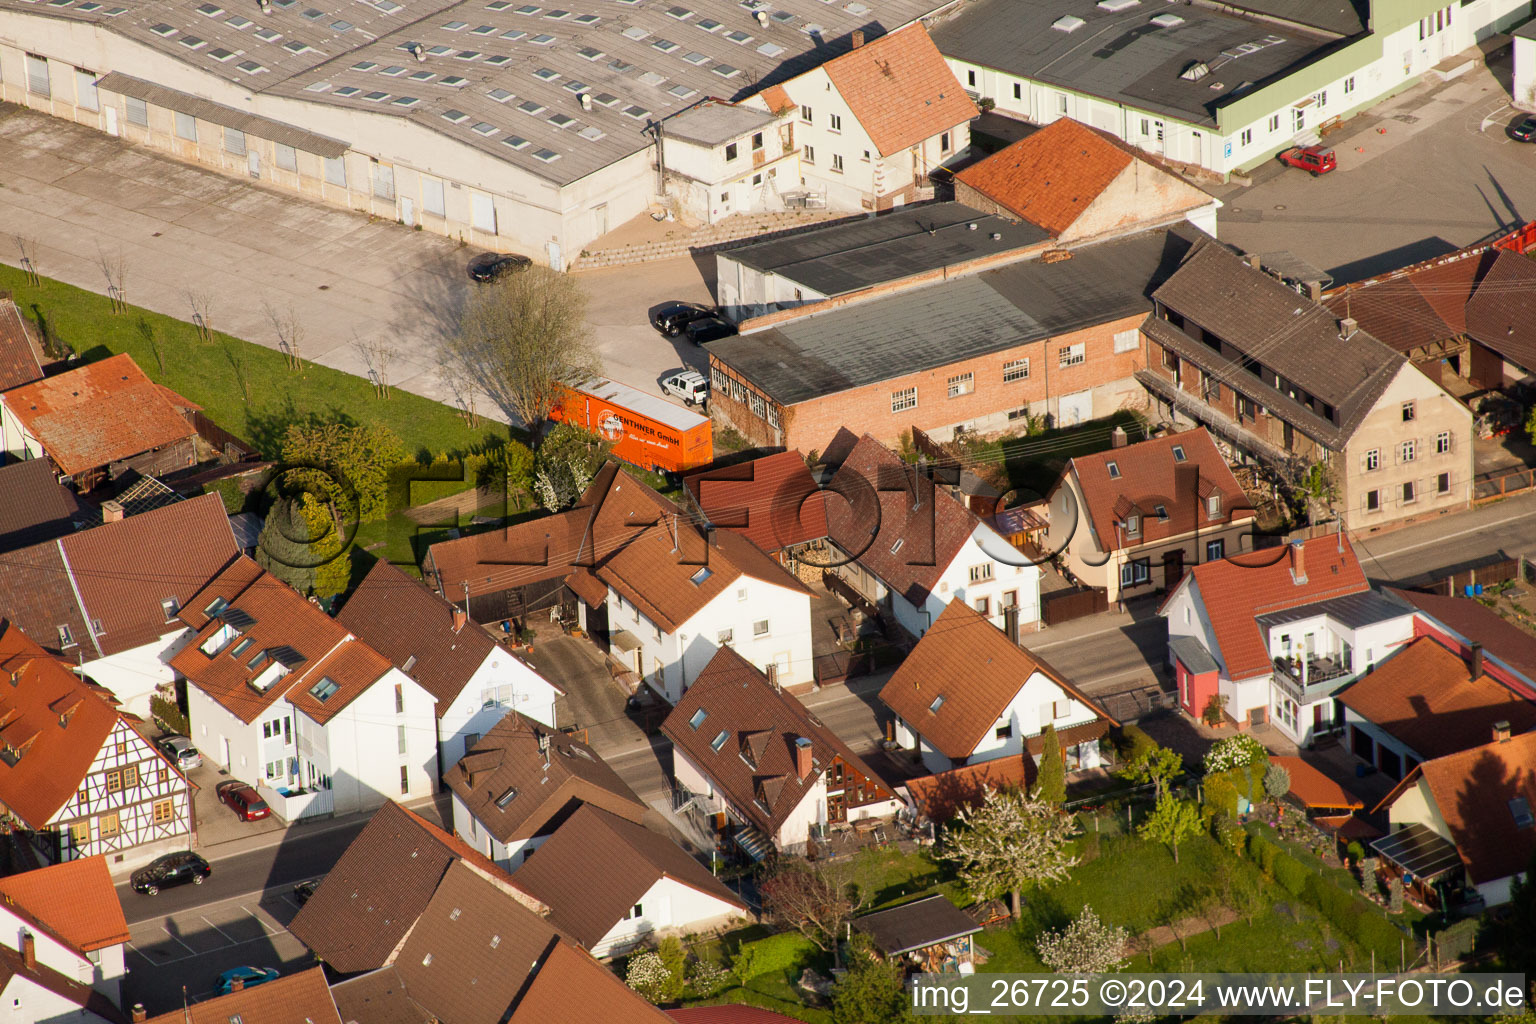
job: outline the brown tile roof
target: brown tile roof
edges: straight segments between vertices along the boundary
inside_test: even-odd
[[[14,300],[7,294],[0,297],[0,393],[39,380],[44,376],[42,366],[43,355],[30,324],[22,314]]]
[[[1536,682],[1536,638],[1476,600],[1389,588],[1389,593],[1406,602],[1468,642],[1481,642],[1487,653]]]
[[[1337,700],[1402,743],[1422,759],[1438,758],[1482,745],[1491,736],[1494,723],[1507,720],[1517,734],[1536,728],[1536,706],[1485,674],[1471,680],[1467,662],[1431,637],[1420,637],[1339,693]]]
[[[344,627],[247,557],[240,555],[181,609],[180,618],[197,632],[193,639],[169,661],[172,667],[211,698],[247,723],[283,696],[316,722],[324,724],[390,670],[389,662],[363,642],[352,638]],[[238,635],[210,657],[200,647],[227,626],[236,628]],[[258,691],[253,683],[277,661],[290,670]],[[328,677],[340,688],[322,702],[310,690]],[[225,601],[228,607],[210,617],[207,610],[216,598]],[[264,652],[266,657],[251,667]]]
[[[167,622],[162,601],[172,598],[182,607],[239,553],[222,500],[217,494],[206,494],[65,537],[59,542],[68,561],[73,581],[88,616],[101,622],[104,630],[96,641],[103,654],[110,655],[155,641],[180,629],[180,622]]]
[[[1256,515],[1251,504],[1204,427],[1072,459],[1063,474],[1075,474],[1086,505],[1086,514],[1102,550],[1112,551],[1141,546],[1201,530],[1217,528]],[[1139,516],[1140,535],[1128,538],[1123,525],[1130,514]],[[1208,518],[1206,501],[1214,494],[1219,498],[1219,518]],[[1159,517],[1154,510],[1160,505],[1168,511],[1167,519]],[[1176,461],[1174,448],[1182,449],[1184,461]],[[1111,476],[1109,465],[1113,464],[1118,475]]]
[[[333,985],[331,991],[338,1011],[344,1024],[433,1024],[433,1015],[410,996],[396,968],[391,966],[350,978]]]
[[[1254,619],[1258,616],[1370,589],[1350,542],[1339,535],[1310,539],[1302,544],[1304,581],[1298,581],[1294,573],[1295,545],[1252,552],[1194,566],[1161,606],[1162,611],[1182,587],[1197,586],[1219,650],[1229,679],[1240,680],[1273,672],[1266,641]]]
[[[919,22],[883,36],[825,63],[821,66],[882,157],[887,156],[966,123],[979,113],[934,44],[925,27]]]
[[[719,791],[758,828],[771,836],[804,798],[818,776],[830,766],[834,756],[873,782],[880,777],[793,695],[773,688],[764,675],[729,646],[717,651],[662,724],[661,731],[709,777]],[[801,736],[812,741],[813,770],[804,780],[798,778],[795,766],[795,744]],[[718,752],[710,744],[723,731],[728,737]],[[755,768],[741,756],[743,749],[754,755]],[[706,715],[695,726],[691,721],[701,709]],[[892,795],[880,784],[881,799]]]
[[[689,514],[610,462],[594,481],[576,508],[501,530],[435,545],[430,549],[428,568],[437,572],[442,591],[457,594],[466,582],[472,596],[550,580],[564,579],[583,568],[638,607],[651,620],[671,632],[743,574],[803,592],[803,586],[772,559],[737,535],[717,530],[711,545]],[[701,566],[707,565],[711,572],[694,582]]]
[[[782,85],[772,85],[763,89],[760,94],[771,112],[776,115],[781,115],[794,109],[795,105]]]
[[[953,818],[960,810],[979,805],[992,790],[1026,789],[1034,784],[1038,771],[1033,760],[1020,754],[961,766],[946,771],[908,780],[906,786],[919,814],[940,825]]]
[[[67,944],[84,953],[127,942],[129,930],[104,857],[91,856],[0,878],[0,894],[9,908],[21,910]]]
[[[1536,366],[1536,277],[1536,260],[1510,251],[1500,251],[1466,306],[1466,327],[1470,336],[1512,362],[1528,369]]]
[[[454,630],[454,606],[384,559],[378,560],[338,613],[337,620],[401,670],[411,662],[408,674],[437,699],[436,711],[440,717],[460,694],[463,688],[496,647],[494,640],[480,627],[468,622]]]
[[[126,352],[8,391],[0,399],[66,475],[74,475],[174,443],[196,433]]]
[[[671,1009],[666,1011],[676,1024],[801,1024],[798,1020],[768,1010],[746,1005],[715,1005]]]
[[[584,951],[566,942],[556,944],[512,1015],[510,1024],[673,1024],[669,1017],[626,986],[618,977]]]
[[[342,1024],[322,967],[313,967],[301,972],[284,976],[264,984],[192,1004],[185,1010],[179,1009],[149,1019],[149,1024],[227,1024],[234,1019],[246,1024]]]
[[[1497,256],[1495,249],[1458,252],[1332,292],[1325,302],[1336,317],[1353,316],[1361,327],[1394,349],[1405,354],[1418,347],[1440,341],[1450,340],[1467,333],[1466,308],[1482,278]]]
[[[405,942],[395,966],[411,998],[431,1011],[436,1018],[458,1024],[498,1024],[524,991],[536,965],[559,939],[557,929],[461,863],[450,865]]]
[[[1290,777],[1289,794],[1310,808],[1364,808],[1363,801],[1330,777],[1300,757],[1272,755],[1269,763],[1285,768]]]
[[[923,604],[948,566],[969,541],[981,521],[960,502],[866,433],[857,439],[843,427],[829,446],[829,452],[847,451],[829,487],[847,498],[827,503],[829,536],[862,566],[915,606]],[[869,536],[874,523],[879,525],[875,536]]]
[[[347,848],[316,891],[290,923],[289,930],[335,970],[344,974],[383,967],[422,914],[456,854],[419,818],[392,801],[384,804]]]
[[[1087,706],[1108,723],[1117,724],[1094,700],[1083,693],[1047,662],[1010,641],[1004,633],[961,600],[951,601],[881,690],[879,698],[943,755],[957,761],[968,758],[992,729],[1000,715],[1034,673],[1040,672],[1070,697]],[[930,709],[940,696],[944,701],[936,713]]]
[[[486,830],[503,843],[551,833],[581,805],[591,804],[636,823],[642,819],[647,806],[616,773],[587,744],[567,735],[511,711],[476,742],[472,750],[445,774],[444,781]],[[548,768],[539,745],[542,736],[549,744]],[[497,801],[513,789],[517,794],[502,808]]]
[[[23,754],[11,765],[0,759],[0,802],[32,828],[43,828],[73,798],[121,715],[101,690],[83,681],[28,638],[13,622],[0,622],[0,730],[0,743]],[[67,716],[64,727],[60,729],[60,716]]]
[[[1494,742],[1423,762],[1416,771],[1425,780],[1473,883],[1482,884],[1526,871],[1536,850],[1536,830],[1517,826],[1509,803],[1523,797],[1528,809],[1536,811],[1536,732],[1529,732],[1502,742]],[[1388,804],[1415,777],[1412,773],[1382,804]]]
[[[673,841],[639,824],[584,805],[569,818],[512,877],[516,884],[551,908],[551,918],[564,932],[590,950],[614,927],[628,916],[630,909],[661,879],[668,878],[729,904],[746,916],[748,909],[737,896]]]
[[[46,459],[33,459],[0,466],[0,553],[44,542],[74,531],[74,520],[83,517],[83,511],[73,491],[57,483],[52,467]]]
[[[1135,158],[1126,150],[1100,133],[1063,116],[1033,133],[955,174],[955,181],[968,185],[1019,217],[1037,225],[1054,235],[1061,235]]]
[[[0,555],[0,604],[8,618],[48,651],[73,659],[82,654],[86,660],[94,660],[103,654],[80,609],[61,548],[55,540]],[[60,626],[68,630],[70,641],[66,646],[60,636]]]
[[[16,977],[24,978],[83,1010],[115,1024],[119,1024],[125,1019],[119,1009],[103,994],[94,990],[90,985],[72,979],[38,961],[31,967],[27,966],[21,953],[8,947],[0,946],[0,991],[4,991]],[[72,1015],[60,1014],[47,1019],[54,1021],[72,1019]],[[204,1024],[200,1020],[191,1024]]]
[[[688,492],[716,528],[738,533],[764,552],[775,552],[793,545],[827,536],[826,497],[812,478],[803,456],[798,451],[788,451],[691,475],[684,480]]]

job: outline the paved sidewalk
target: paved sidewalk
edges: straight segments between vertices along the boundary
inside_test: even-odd
[[[265,825],[273,822],[276,826],[242,833],[237,830],[217,829],[213,841],[207,841],[200,823],[197,851],[211,862],[265,849],[282,846],[293,838],[320,835],[331,832],[358,828],[372,818],[377,809],[349,814],[290,823],[272,817],[263,822],[245,823],[237,822],[230,811],[230,821],[242,825]],[[451,794],[445,788],[443,792],[403,802],[404,806],[433,824],[452,830]]]

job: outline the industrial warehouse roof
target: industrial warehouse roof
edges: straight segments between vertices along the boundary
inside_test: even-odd
[[[1272,21],[1225,13],[1202,6],[1119,2],[1108,5],[1089,0],[983,0],[933,31],[934,39],[944,56],[1199,124],[1216,126],[1215,110],[1225,102],[1267,80],[1317,59],[1335,40],[1333,36]],[[1321,6],[1313,0],[1269,0],[1243,5],[1277,9]],[[1194,78],[1181,77],[1191,66],[1204,63],[1209,72]]]
[[[958,202],[942,202],[903,209],[877,217],[851,220],[816,230],[747,245],[724,253],[720,256],[758,271],[776,275],[830,297],[1046,242],[1052,236],[1032,224],[989,215]]]
[[[1031,261],[915,289],[710,343],[711,355],[747,378],[781,405],[789,405],[1127,317],[1151,309],[1150,293],[1173,272],[1195,237],[1205,237],[1196,227],[1181,225],[1073,250],[1072,258],[1050,263]]]
[[[871,41],[932,11],[938,0],[883,0],[878,10],[858,0],[754,0],[689,7],[689,0],[586,0],[567,6],[508,0],[272,0],[267,9],[249,1],[225,9],[218,0],[0,0],[0,9],[98,25],[253,93],[402,118],[489,153],[558,185],[574,181],[648,146],[645,125],[713,96],[735,101],[850,50],[850,31],[861,28]],[[325,122],[325,111],[295,111],[292,119],[311,126]],[[276,117],[279,106],[258,103],[266,114]],[[590,111],[580,104],[583,93],[591,96]]]

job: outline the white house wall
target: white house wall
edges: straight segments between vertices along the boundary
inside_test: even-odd
[[[776,847],[782,852],[797,852],[805,847],[812,825],[826,825],[826,796],[825,773],[817,777],[816,783],[807,789],[802,799],[782,822],[774,838]],[[793,779],[785,779],[786,789],[797,784]]]
[[[158,640],[86,663],[85,674],[112,692],[126,711],[146,719],[150,717],[150,699],[160,685],[174,683],[176,674],[167,663],[180,647],[179,641],[189,630],[177,629]]]
[[[642,911],[638,917],[628,917],[618,922],[589,951],[601,958],[625,949],[646,938],[680,930],[695,932],[703,931],[741,914],[738,907],[665,876],[658,879],[637,902]]]
[[[104,1018],[81,1007],[79,1003],[60,995],[20,974],[13,974],[0,992],[0,1004],[5,1007],[4,1020],[18,1024],[53,1024],[68,1021],[72,1024],[109,1024]]]
[[[1072,727],[1093,722],[1099,717],[1091,708],[1068,695],[1061,687],[1040,672],[1034,672],[1014,696],[993,727],[976,746],[967,763],[973,763],[1023,754],[1027,737],[1039,735],[1047,724],[1054,725],[1058,733]],[[996,738],[996,727],[1006,724],[1011,725],[1011,735],[1002,739]],[[1055,717],[1056,704],[1064,704],[1062,717]]]
[[[445,771],[457,763],[467,751],[466,742],[471,736],[477,739],[485,734],[510,711],[515,711],[552,728],[556,728],[555,709],[558,694],[554,687],[530,666],[504,649],[497,647],[491,651],[465,684],[456,698],[441,715],[438,728],[442,767]],[[510,700],[502,701],[500,687],[512,687]]]
[[[1026,625],[1040,620],[1038,566],[1015,565],[1025,557],[987,526],[978,524],[971,538],[952,560],[920,606],[915,606],[898,592],[891,591],[892,609],[899,623],[915,636],[921,637],[952,600],[961,600],[974,609],[978,600],[987,597],[989,604],[988,620],[1000,629],[1005,625],[1001,597],[1010,590],[1017,592],[1020,625]],[[970,579],[971,568],[991,563],[992,578],[972,583]]]
[[[433,698],[420,685],[394,668],[363,692],[323,727],[326,737],[335,814],[340,815],[375,808],[392,799],[407,801],[437,792],[436,718]],[[402,687],[404,711],[396,713],[395,685]],[[399,750],[400,729],[404,726],[406,750]],[[406,770],[406,786],[401,785],[401,768]]]
[[[35,955],[37,962],[56,971],[69,979],[94,986],[100,982],[96,965],[69,947],[53,938],[48,932],[39,929],[4,907],[0,905],[0,945],[19,953],[23,946],[22,935],[33,935]],[[121,946],[113,946],[101,951],[117,950],[116,961],[121,964]],[[114,990],[123,972],[119,969],[112,978]]]
[[[110,871],[119,875],[168,851],[189,848],[193,820],[189,782],[121,717],[94,757],[80,788],[45,825],[59,830],[59,860],[73,860],[100,854],[105,857]],[[114,792],[106,775],[130,767],[136,770],[137,784],[129,787],[125,780]],[[117,833],[103,833],[103,816],[116,815]],[[168,806],[168,816],[155,822],[155,804]],[[84,844],[75,842],[74,828],[84,826]]]

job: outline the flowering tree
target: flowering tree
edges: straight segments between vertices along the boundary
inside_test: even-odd
[[[661,1000],[672,978],[672,971],[667,967],[658,953],[654,951],[646,951],[631,957],[628,963],[625,980],[627,985],[648,1000],[654,1003]]]
[[[990,790],[981,805],[963,809],[945,830],[938,857],[956,865],[960,877],[972,892],[989,898],[1009,893],[1013,916],[1019,917],[1022,889],[1065,878],[1078,859],[1068,853],[1068,840],[1077,833],[1076,820],[1046,801],[1027,798],[1019,790]]]
[[[1123,966],[1130,935],[1126,929],[1104,923],[1091,907],[1085,906],[1077,918],[1060,931],[1047,931],[1037,941],[1036,948],[1042,962],[1057,973],[1074,974],[1093,974],[1115,972]]]
[[[1267,752],[1260,743],[1250,735],[1240,734],[1219,740],[1205,755],[1203,766],[1206,774],[1213,774],[1261,762],[1267,759]]]

